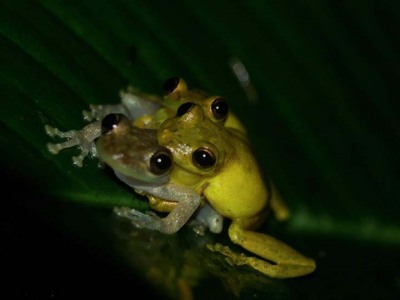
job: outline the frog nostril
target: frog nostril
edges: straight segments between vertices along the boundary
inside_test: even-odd
[[[167,79],[164,83],[163,87],[164,91],[170,94],[171,93],[176,89],[179,84],[180,80],[180,78],[178,77],[174,77]]]
[[[193,108],[195,104],[191,102],[187,102],[179,106],[178,110],[177,108],[177,112],[176,116],[178,117],[182,117],[184,115]]]
[[[110,132],[117,127],[121,119],[121,115],[119,114],[107,114],[103,119],[101,123],[101,129],[102,135],[106,134]]]

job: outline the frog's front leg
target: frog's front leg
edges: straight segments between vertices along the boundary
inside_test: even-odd
[[[223,216],[220,214],[207,203],[198,209],[193,220],[189,224],[198,235],[204,235],[205,230],[208,229],[213,233],[220,233],[223,228]],[[148,194],[148,196],[150,207],[154,210],[158,212],[171,212],[177,205],[178,201],[171,202],[156,198]]]
[[[118,215],[130,219],[134,225],[140,228],[145,228],[162,232],[168,234],[176,233],[185,224],[198,208],[201,202],[201,196],[193,190],[183,186],[172,184],[168,184],[159,187],[149,186],[134,186],[134,188],[141,191],[163,199],[170,200],[179,199],[179,201],[174,209],[164,218],[160,218],[152,214],[146,214],[131,208],[124,207],[120,208],[115,208],[114,211]]]
[[[64,132],[60,130],[49,125],[45,125],[45,130],[48,135],[52,137],[57,137],[66,138],[67,141],[60,143],[48,143],[47,146],[49,151],[53,154],[58,154],[61,150],[72,147],[77,146],[81,149],[81,153],[77,156],[72,157],[74,165],[81,167],[84,159],[89,153],[93,156],[96,156],[96,148],[94,142],[95,139],[101,136],[101,125],[100,121],[96,121],[87,125],[83,129],[79,130],[72,130]]]
[[[238,244],[247,250],[265,259],[265,260],[258,258],[236,253],[232,251],[228,248],[217,244],[209,247],[210,250],[217,251],[229,257],[230,262],[237,265],[248,265],[257,270],[269,276],[276,278],[287,278],[303,276],[313,272],[316,267],[315,261],[304,256],[294,249],[282,242],[266,234],[244,229],[247,225],[245,221],[241,220],[233,220],[229,230],[229,236],[233,243]]]

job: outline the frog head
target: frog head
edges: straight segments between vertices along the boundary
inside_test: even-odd
[[[172,166],[172,156],[170,151],[165,147],[159,145],[157,141],[157,131],[152,129],[144,129],[133,126],[130,120],[124,114],[109,114],[102,120],[101,125],[102,134],[96,141],[97,154],[100,159],[113,169],[117,176],[126,183],[132,185],[136,183],[157,184],[163,184],[169,181],[169,177]]]
[[[228,135],[225,127],[221,124],[216,123],[209,119],[201,106],[192,102],[187,102],[178,107],[175,117],[165,120],[160,127],[158,133],[158,140],[160,144],[167,147],[172,153],[176,167],[174,166],[175,178],[179,177],[179,181],[189,185],[193,182],[198,182],[203,179],[212,177],[218,174],[225,165],[225,163],[233,158],[235,154],[235,149]],[[182,172],[181,176],[175,173]]]
[[[174,76],[173,78],[167,79],[164,84],[164,90],[166,94],[164,98],[166,106],[170,108],[175,112],[179,106],[185,103],[190,102],[199,105],[203,110],[205,117],[215,123],[224,126],[234,128],[239,130],[245,133],[245,129],[237,117],[229,110],[229,106],[227,102],[223,97],[216,95],[212,96],[208,95],[201,90],[189,89],[186,83],[183,79]]]

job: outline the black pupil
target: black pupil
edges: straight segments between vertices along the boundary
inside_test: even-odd
[[[177,77],[173,77],[168,79],[164,82],[163,88],[166,93],[171,93],[175,90],[179,83],[180,79]]]
[[[229,109],[228,105],[225,100],[221,99],[223,98],[218,98],[212,103],[211,108],[214,115],[217,119],[222,119],[226,117],[228,113]]]
[[[120,115],[118,114],[107,114],[103,119],[101,124],[101,128],[102,134],[106,134],[112,131],[118,124],[120,120]]]
[[[150,165],[151,171],[155,174],[160,175],[164,173],[169,170],[172,165],[172,160],[170,155],[166,152],[161,152],[153,155],[151,159]]]
[[[178,110],[177,111],[177,116],[180,117],[187,113],[194,105],[195,104],[191,102],[187,102],[179,106]]]
[[[213,154],[207,150],[201,149],[197,149],[193,154],[193,160],[196,165],[202,168],[206,168],[211,167],[215,164],[216,160]]]

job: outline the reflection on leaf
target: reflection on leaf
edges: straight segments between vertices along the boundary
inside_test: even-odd
[[[114,232],[117,236],[118,251],[134,269],[139,270],[148,281],[157,288],[163,288],[170,299],[195,299],[193,291],[199,285],[204,286],[205,282],[212,282],[212,291],[218,294],[239,297],[246,291],[251,291],[255,294],[263,294],[269,287],[276,293],[282,287],[279,281],[273,280],[249,268],[233,266],[226,261],[223,255],[209,251],[206,246],[224,238],[206,232],[204,236],[199,236],[190,227],[182,230],[182,234],[169,236],[158,232],[134,228],[129,222],[119,220]],[[225,239],[226,244],[230,242]]]

